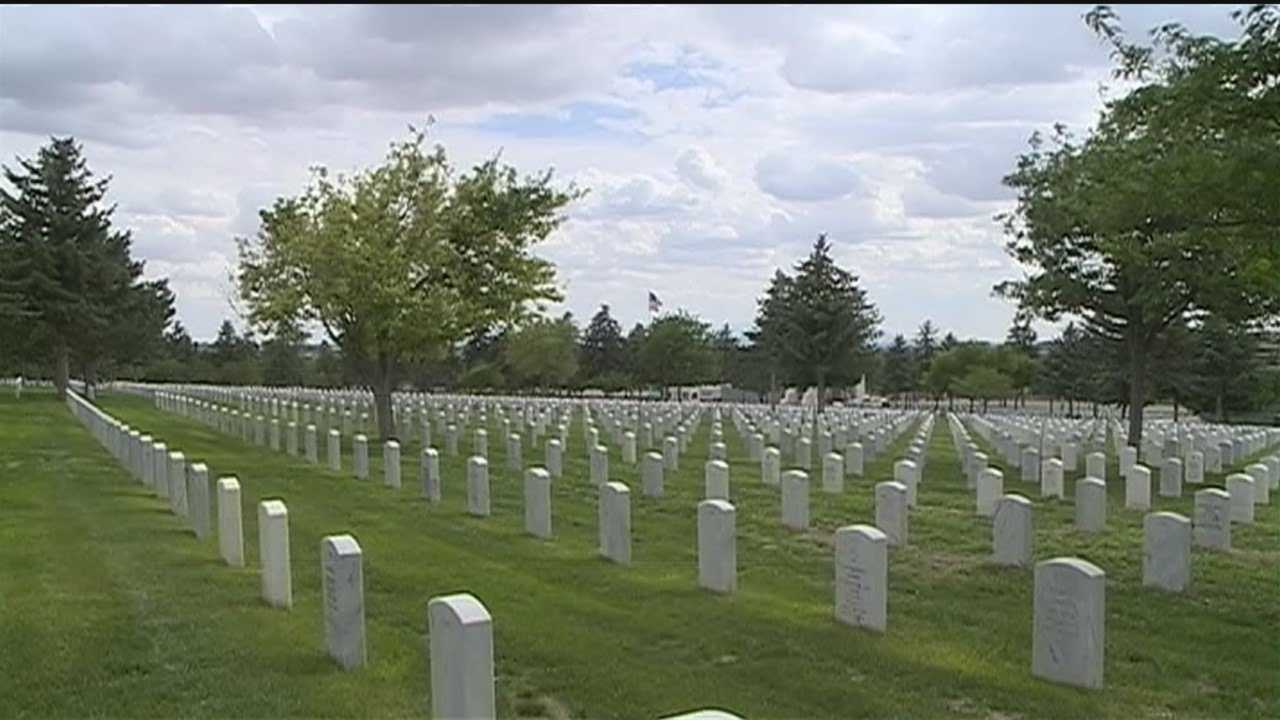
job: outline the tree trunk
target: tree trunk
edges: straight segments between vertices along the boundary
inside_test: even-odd
[[[85,384],[86,398],[92,401],[96,399],[96,391],[98,383],[97,364],[97,360],[92,360],[85,363],[83,371],[84,376],[83,379]]]
[[[1129,343],[1130,359],[1130,383],[1129,404],[1130,408],[1127,444],[1134,447],[1141,447],[1148,367],[1147,365],[1146,348],[1139,345],[1136,340],[1131,339]]]
[[[1174,414],[1173,420],[1176,424],[1179,420],[1179,398],[1176,389],[1173,394]]]
[[[66,393],[69,381],[69,350],[64,346],[55,349],[55,367],[54,380],[57,396],[61,400],[66,399]]]
[[[1220,392],[1215,395],[1215,417],[1217,422],[1219,423],[1223,422],[1224,417],[1223,410],[1223,394]]]
[[[380,438],[383,443],[394,438],[395,431],[391,409],[391,397],[395,383],[393,363],[386,355],[380,355],[374,363],[373,380],[373,388],[375,404],[375,411]]]

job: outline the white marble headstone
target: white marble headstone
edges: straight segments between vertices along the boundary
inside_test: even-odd
[[[1003,474],[999,469],[987,467],[979,472],[976,485],[976,511],[979,516],[986,517],[992,517],[995,512],[996,503],[1003,492],[1004,479]]]
[[[781,453],[777,447],[766,447],[763,453],[761,464],[761,470],[762,482],[767,485],[776,486],[780,485]]]
[[[806,530],[809,525],[809,479],[807,473],[801,470],[790,470],[783,474],[782,481],[782,522],[784,526],[793,530]]]
[[[1096,566],[1082,559],[1062,557],[1039,562],[1035,568],[1034,588],[1032,675],[1051,681],[1093,689],[1103,688],[1105,643],[1105,574]]]
[[[697,521],[699,583],[701,587],[720,593],[733,593],[736,589],[736,512],[734,507],[725,500],[714,499],[701,501],[698,506]]]
[[[367,480],[369,476],[368,441],[364,434],[356,434],[353,439],[353,465],[356,478],[362,480]]]
[[[995,563],[1001,565],[1023,567],[1030,565],[1032,556],[1034,535],[1032,520],[1032,504],[1027,498],[1016,494],[1007,494],[998,499],[993,520],[993,555]]]
[[[551,488],[551,477],[547,469],[534,467],[526,471],[524,482],[524,515],[526,532],[537,537],[546,539],[552,537]]]
[[[260,567],[263,599],[272,606],[286,609],[292,607],[292,596],[288,516],[285,504],[278,500],[265,500],[259,503],[258,514]]]
[[[600,554],[607,559],[623,565],[631,564],[630,497],[629,489],[623,484],[618,482],[608,482],[600,486],[598,510]]]
[[[401,461],[400,444],[394,440],[389,440],[384,444],[383,453],[384,477],[384,484],[389,487],[397,489],[401,488]]]
[[[238,480],[233,477],[225,477],[218,480],[217,486],[219,541],[220,555],[227,564],[234,567],[244,567],[244,561],[241,498],[241,490]]]
[[[432,715],[436,719],[487,720],[497,717],[494,675],[492,619],[484,604],[468,593],[432,598],[428,604],[428,632],[429,636]]]
[[[866,525],[853,525],[839,528],[835,534],[835,616],[840,622],[881,632],[885,631],[887,624],[887,555],[888,537],[880,529]]]
[[[188,516],[193,529],[198,538],[202,540],[208,537],[211,533],[211,508],[208,472],[207,466],[203,463],[193,463],[190,467],[186,477],[186,496],[188,507]]]
[[[1170,512],[1156,512],[1144,517],[1143,585],[1173,592],[1183,592],[1190,583],[1192,531],[1191,523],[1186,517]]]
[[[424,447],[420,455],[419,480],[422,496],[432,503],[439,503],[442,498],[442,488],[439,464],[439,453],[437,449],[432,447]]]
[[[1226,491],[1216,488],[1208,488],[1195,492],[1193,539],[1196,546],[1216,550],[1231,550],[1231,497]]]
[[[1151,505],[1151,472],[1146,466],[1134,463],[1125,479],[1125,507],[1129,509],[1142,510],[1149,510]]]
[[[842,493],[844,489],[843,485],[844,477],[843,457],[839,453],[829,452],[823,458],[822,488],[824,492],[836,494]]]
[[[706,463],[704,470],[704,497],[708,500],[717,499],[729,501],[730,497],[730,470],[728,464],[723,460],[711,460]]]
[[[469,458],[467,463],[468,511],[472,516],[486,517],[490,515],[490,489],[489,484],[488,461],[482,456],[476,455]]]
[[[1105,530],[1107,511],[1106,485],[1102,480],[1095,478],[1085,478],[1077,481],[1075,488],[1075,527],[1082,532],[1098,533]]]
[[[362,550],[354,537],[346,534],[324,537],[321,543],[322,571],[322,587],[325,609],[326,644],[328,652],[344,669],[350,670],[366,664],[366,639],[362,563]]]
[[[1226,476],[1226,487],[1230,497],[1230,518],[1232,522],[1251,525],[1254,521],[1254,481],[1251,476],[1240,473],[1236,473]]]
[[[909,508],[907,500],[907,487],[900,482],[888,481],[875,484],[875,524],[885,535],[889,545],[904,546],[908,543],[909,523]]]
[[[641,469],[642,479],[642,490],[645,496],[652,497],[662,497],[664,492],[663,478],[664,466],[662,455],[652,450],[645,453]]]

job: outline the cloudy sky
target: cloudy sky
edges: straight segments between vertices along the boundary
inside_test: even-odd
[[[31,155],[51,134],[81,139],[94,172],[112,175],[111,198],[151,276],[167,275],[178,296],[179,317],[197,339],[211,338],[224,316],[239,322],[231,280],[236,236],[254,233],[258,209],[279,195],[299,192],[313,164],[346,170],[375,163],[408,126],[436,118],[432,134],[461,166],[498,152],[523,171],[554,167],[558,178],[591,189],[570,211],[570,221],[538,252],[557,263],[567,307],[583,322],[604,302],[626,326],[647,317],[647,294],[740,330],[750,327],[758,295],[775,269],[796,263],[820,232],[829,233],[839,260],[857,273],[884,315],[886,336],[910,332],[926,318],[962,337],[1003,337],[1013,308],[989,295],[992,283],[1017,275],[992,216],[1011,205],[1000,182],[1033,131],[1060,122],[1085,128],[1107,95],[1109,56],[1080,20],[1088,6],[1010,7],[216,7],[7,7],[0,8],[0,160]],[[1202,32],[1235,34],[1226,8],[1142,6],[1119,11],[1131,33],[1174,19]]]

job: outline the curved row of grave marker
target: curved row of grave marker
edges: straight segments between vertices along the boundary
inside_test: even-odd
[[[1059,558],[1035,564],[1032,673],[1048,680],[1089,688],[1102,688],[1105,644],[1105,572],[1081,558]],[[1267,504],[1267,494],[1255,494],[1254,489],[1280,485],[1280,457],[1278,453],[1246,467],[1246,474],[1231,474],[1226,478],[1227,490],[1208,488],[1195,492],[1194,522],[1174,512],[1152,512],[1143,518],[1143,585],[1175,593],[1184,592],[1191,582],[1192,545],[1213,550],[1230,550],[1231,523],[1253,523],[1253,504]],[[1020,494],[1004,492],[1004,474],[987,466],[988,456],[978,450],[961,418],[949,413],[948,421],[963,477],[975,493],[976,515],[992,519],[993,560],[997,564],[1024,568],[1032,562],[1032,502]],[[1106,524],[1106,455],[1098,450],[1086,455],[1086,475],[1075,486],[1075,527],[1082,532],[1103,532]],[[1063,498],[1064,466],[1075,466],[1076,441],[1061,444],[1064,458],[1047,458],[1038,469],[1041,497]],[[1133,461],[1137,449],[1125,447],[1129,461],[1123,471],[1126,479],[1126,509],[1150,510],[1150,469]],[[1161,496],[1181,496],[1181,464],[1176,457],[1166,459]],[[1022,447],[1022,481],[1034,483],[1038,477],[1027,465],[1039,461],[1036,447]],[[1280,444],[1280,433],[1269,435],[1257,451]],[[990,422],[978,427],[991,431]]]
[[[906,543],[907,505],[919,480],[924,448],[932,432],[933,416],[926,416],[907,454],[920,462],[905,459],[894,464],[896,481],[878,484],[876,525],[849,525],[837,531],[835,616],[849,624],[884,632],[886,624],[887,574],[887,546]],[[699,586],[720,593],[736,592],[736,510],[729,499],[729,473],[724,442],[713,442],[704,469],[705,499],[697,506]],[[598,488],[598,551],[602,558],[623,565],[631,564],[631,490],[624,483],[608,481],[608,448],[594,443],[594,428],[586,427],[590,464],[589,481]],[[548,467],[530,467],[524,474],[524,519],[526,533],[543,539],[552,536],[551,487],[552,475],[560,476],[560,440],[554,437],[547,442]],[[778,468],[780,451],[770,446],[762,451],[762,481],[781,487],[782,525],[800,532],[810,527],[810,479],[805,469],[790,470],[771,483],[769,468]],[[649,497],[663,496],[665,471],[678,471],[680,445],[698,424],[696,419],[684,425],[683,437],[669,436],[662,441],[663,452],[646,452],[641,467],[641,490]],[[489,462],[483,455],[473,455],[467,459],[467,513],[484,518],[490,515]],[[199,418],[239,436],[240,431],[219,421],[227,415],[198,400],[166,392],[155,393],[157,408]],[[422,448],[419,476],[423,496],[433,503],[441,499],[438,449]],[[822,489],[827,492],[842,492],[845,470],[840,453],[829,452],[824,459]],[[393,440],[384,444],[384,483],[390,487],[400,488],[399,443]],[[357,434],[353,448],[355,477],[368,479],[367,438]],[[918,416],[913,413],[896,420],[872,447],[882,447]],[[807,466],[808,437],[795,437],[793,449],[797,466]],[[487,431],[477,428],[473,450],[487,453]],[[518,434],[508,437],[508,457],[518,456]],[[712,431],[714,440],[720,429],[717,419]],[[852,442],[860,460],[862,446]]]
[[[723,592],[736,588],[735,509],[729,502],[729,470],[724,442],[711,443],[711,458],[704,467],[705,499],[698,507],[700,586]],[[598,488],[599,555],[620,564],[631,564],[630,489],[625,484],[608,481],[608,450],[601,444],[592,445],[596,429],[587,427],[591,483]],[[547,466],[528,469],[524,476],[525,528],[529,534],[544,538],[552,536],[550,482],[561,474],[561,441],[554,437],[547,442]],[[809,528],[809,475],[803,470],[789,470],[780,481],[770,482],[768,467],[777,467],[778,449],[770,447],[763,454],[764,482],[781,486],[783,525],[797,531]],[[647,496],[662,497],[665,471],[678,471],[681,440],[686,441],[698,424],[696,417],[680,425],[682,437],[668,436],[663,441],[663,453],[647,452],[642,463],[642,490]],[[200,419],[216,429],[244,436],[233,415],[202,401],[173,393],[156,391],[153,399],[158,409]],[[466,463],[468,513],[482,518],[490,514],[489,462],[483,455],[472,455]],[[438,449],[424,446],[421,453],[419,476],[423,496],[435,504],[442,499]],[[892,544],[905,537],[905,504],[882,500],[881,504],[894,506],[878,511],[878,523],[891,529]],[[401,488],[400,444],[393,440],[384,443],[384,483],[391,488]],[[841,454],[832,452],[824,459],[823,490],[842,493],[844,469]],[[353,441],[354,477],[368,480],[368,439],[358,434]],[[898,462],[894,472],[914,489],[920,470],[911,460]],[[933,422],[930,416],[923,423],[920,435],[908,452],[912,457],[922,457],[922,445],[927,441]],[[487,434],[484,428],[475,429],[474,451],[487,453]],[[508,458],[520,459],[518,433],[508,437]],[[911,414],[893,424],[886,436],[892,439],[916,416]],[[330,469],[338,469],[332,457],[336,452],[338,432],[330,429]],[[881,483],[876,496],[887,499],[900,483]],[[713,437],[720,436],[719,411],[712,429]],[[804,465],[802,451],[797,452],[796,464]],[[308,438],[314,434],[314,426],[306,427]],[[861,454],[860,446],[854,443],[854,450]]]
[[[834,614],[837,621],[883,633],[887,628],[888,546],[907,542],[908,509],[914,500],[934,422],[933,416],[925,416],[907,453],[910,458],[894,463],[895,480],[876,485],[876,525],[854,523],[835,532],[834,568],[835,582]],[[705,499],[697,505],[698,584],[713,592],[732,593],[737,590],[736,509],[729,501],[729,471],[723,443],[713,443],[704,470]],[[598,552],[605,559],[625,566],[631,563],[631,490],[624,483],[608,481],[607,449],[591,443],[589,481],[598,488]],[[797,468],[783,473],[779,481],[771,482],[769,469],[778,467],[779,449],[770,446],[762,452],[762,481],[781,487],[782,525],[799,532],[810,528],[809,474]],[[524,517],[526,533],[543,538],[552,536],[551,487],[552,473],[545,467],[531,467],[524,472]],[[675,436],[664,439],[663,452],[647,452],[641,466],[641,486],[647,496],[662,497],[665,471],[678,469],[680,447]],[[488,458],[475,454],[467,459],[467,512],[482,517],[490,515]],[[423,447],[420,474],[423,495],[435,503],[440,500],[439,454],[435,448]],[[829,452],[824,459],[822,489],[828,492],[842,492],[845,471],[840,453]],[[384,446],[385,484],[399,488],[399,443],[390,440]],[[155,401],[161,409],[182,413],[193,405],[179,396],[160,392]],[[355,441],[355,475],[367,479],[367,439],[358,434]],[[916,417],[914,413],[891,428],[886,437],[896,437]],[[801,437],[795,440],[796,463],[803,464],[807,438]],[[474,448],[479,452],[487,451],[487,434],[478,428]],[[548,440],[548,459],[559,461],[559,439]],[[196,416],[207,415],[196,401]],[[513,434],[508,443],[519,441]]]
[[[484,604],[468,593],[431,598],[427,605],[431,677],[431,713],[435,717],[497,717],[493,659],[493,620]],[[187,464],[185,457],[111,417],[71,391],[67,400],[69,409],[135,478],[169,501],[174,514],[190,521],[197,537],[205,538],[209,532],[209,472],[204,464]],[[366,665],[364,554],[355,537],[342,534],[321,539],[320,550],[324,599],[326,652],[345,670]],[[259,502],[259,549],[262,600],[272,606],[290,610],[294,603],[289,542],[288,510],[282,500],[266,500]],[[240,487],[237,478],[218,479],[219,554],[228,565],[244,566]],[[670,717],[685,720],[733,720],[736,716],[720,710],[703,710]]]
[[[495,718],[497,713],[494,676],[492,619],[486,607],[472,595],[464,593],[430,598],[427,608],[433,718]],[[168,500],[173,513],[189,521],[197,537],[205,539],[210,532],[208,470],[203,463],[187,463],[183,454],[119,421],[71,391],[66,398],[69,409],[137,480]],[[364,602],[363,551],[353,535],[324,536],[320,545],[326,652],[346,671],[361,667],[368,662]],[[293,603],[288,511],[282,499],[265,499],[258,504],[261,593],[264,601],[275,608],[290,609]],[[244,567],[240,488],[236,477],[223,477],[217,481],[219,552],[227,565]],[[701,710],[674,716],[670,720],[735,720],[737,716],[718,710]]]
[[[1032,674],[1050,680],[1088,687],[1102,687],[1104,573],[1080,558],[1057,558],[1036,564]],[[883,632],[887,619],[887,546],[907,543],[909,507],[914,507],[934,415],[923,421],[904,459],[894,463],[894,480],[875,486],[876,524],[846,526],[836,532],[836,618],[843,622]],[[1003,473],[985,466],[986,456],[970,450],[964,425],[952,414],[949,420],[966,480],[975,491],[978,514],[993,517],[993,555],[996,563],[1026,567],[1031,561],[1031,503],[1024,496],[1003,493]],[[735,509],[727,501],[728,467],[719,459],[713,442],[705,476],[707,498],[698,507],[699,585],[720,593],[736,590]],[[1189,580],[1190,522],[1174,513],[1154,513],[1144,520],[1144,584],[1179,592]],[[623,483],[607,482],[607,450],[588,442],[592,481],[599,487],[600,551],[605,558],[627,565],[630,561],[630,491]],[[531,468],[525,475],[525,530],[542,538],[550,535],[550,475],[544,468]],[[790,470],[780,477],[783,524],[798,531],[808,528],[809,477],[803,470]],[[662,495],[662,470],[676,467],[679,449],[675,438],[667,438],[662,453],[646,452],[641,467],[641,484],[646,495]],[[1097,503],[1101,499],[1101,523],[1105,525],[1105,483],[1091,479],[1077,483],[1077,524],[1083,528],[1099,525]],[[1197,494],[1197,544],[1221,543],[1220,534],[1212,532],[1213,518],[1222,516],[1222,490],[1210,489]],[[473,455],[468,462],[468,509],[474,515],[488,515],[487,458]],[[1062,497],[1063,460],[1050,458],[1037,468],[1043,495]],[[842,455],[830,451],[823,458],[823,489],[833,493],[843,490]],[[424,448],[422,472],[424,494],[440,486],[434,448]],[[761,452],[762,478],[767,483],[780,465],[778,448],[768,447]],[[803,434],[792,441],[797,464],[807,465],[811,450],[809,438]],[[1105,457],[1091,452],[1085,459],[1088,470],[1105,474]],[[394,452],[396,483],[388,475],[387,484],[398,487],[398,445],[391,441],[384,452]],[[1263,464],[1249,467],[1269,483],[1271,468]],[[1233,474],[1228,483],[1241,485],[1257,479]],[[1128,475],[1141,477],[1145,467],[1135,463]],[[516,434],[508,437],[508,451],[520,439]],[[560,459],[548,442],[548,459]]]

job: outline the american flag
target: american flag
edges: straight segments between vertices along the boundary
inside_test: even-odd
[[[660,311],[662,303],[656,295],[651,290],[648,295],[649,311],[652,313],[656,313]]]

